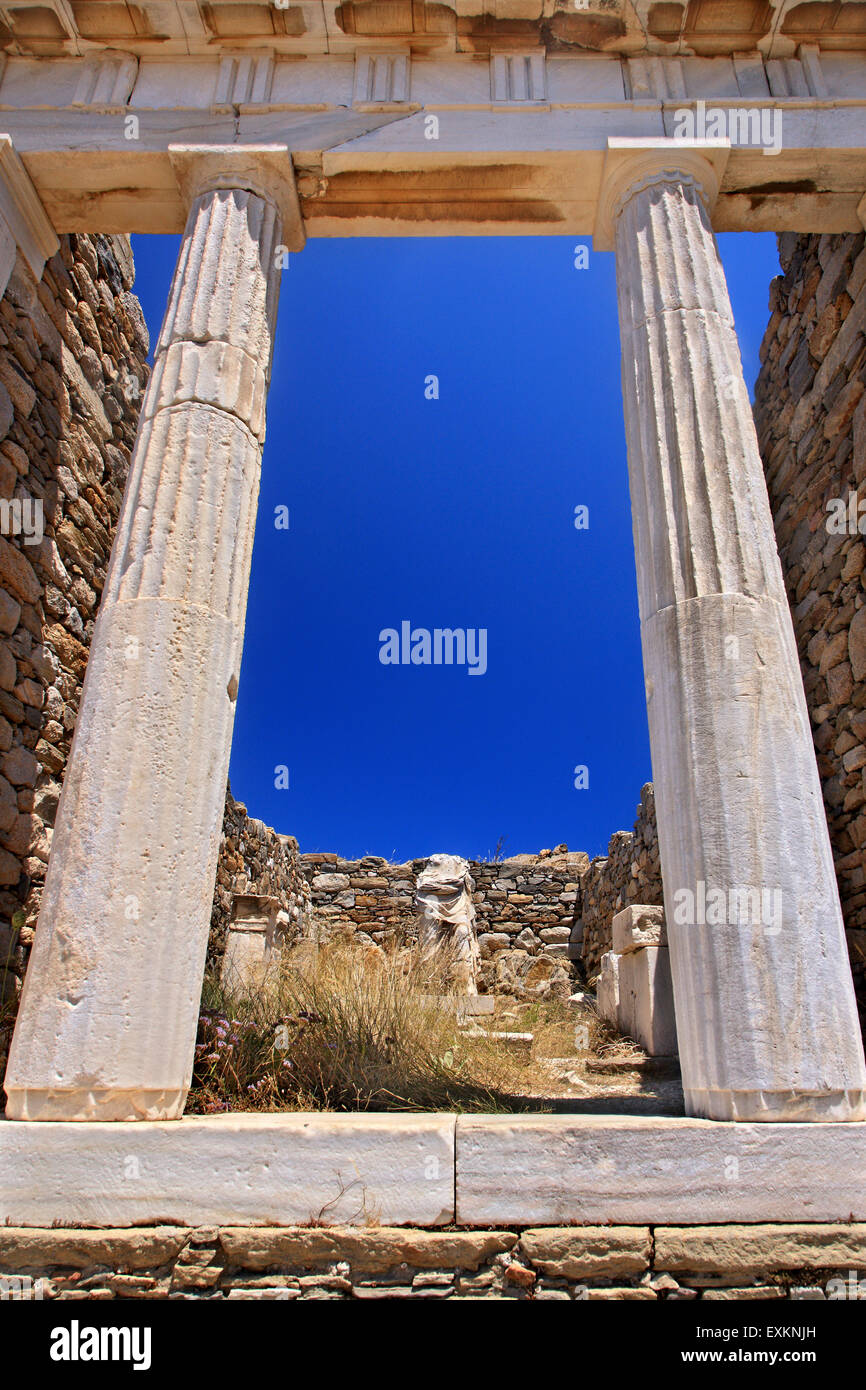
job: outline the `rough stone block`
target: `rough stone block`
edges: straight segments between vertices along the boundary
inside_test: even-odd
[[[767,1285],[739,1288],[708,1289],[703,1292],[702,1297],[703,1301],[755,1301],[784,1299],[786,1295],[785,1289],[778,1286]]]
[[[349,875],[341,873],[326,873],[314,875],[311,885],[314,892],[337,892],[349,888],[350,884]]]
[[[0,580],[5,588],[10,590],[21,603],[36,603],[41,597],[41,586],[29,561],[22,552],[3,537],[0,537]]]
[[[130,1228],[94,1230],[35,1229],[24,1227],[0,1226],[0,1269],[11,1271],[55,1266],[82,1269],[93,1266],[120,1267],[131,1269],[155,1268],[173,1261],[180,1253],[189,1236],[188,1230],[178,1226],[156,1226],[145,1229]]]
[[[276,1266],[303,1268],[347,1262],[353,1274],[380,1274],[402,1264],[419,1269],[459,1268],[473,1271],[496,1254],[512,1249],[517,1242],[517,1234],[506,1231],[434,1232],[380,1228],[359,1231],[351,1228],[314,1228],[283,1230],[275,1228],[242,1228],[222,1229],[220,1239],[227,1262],[245,1269],[264,1270]]]
[[[548,1227],[524,1231],[521,1236],[519,1249],[522,1256],[548,1276],[572,1279],[640,1274],[649,1268],[652,1240],[649,1226],[584,1226],[580,1227]]]
[[[624,1287],[590,1288],[579,1296],[582,1300],[591,1301],[655,1301],[657,1296],[651,1289],[626,1286]]]
[[[655,1232],[655,1267],[660,1270],[698,1274],[718,1273],[743,1277],[788,1270],[809,1269],[866,1269],[866,1224],[761,1224],[738,1226],[658,1227]]]

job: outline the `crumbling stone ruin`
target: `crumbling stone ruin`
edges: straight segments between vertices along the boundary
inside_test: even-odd
[[[209,960],[211,968],[218,969],[224,949],[226,933],[235,899],[242,896],[255,895],[272,899],[280,912],[286,913],[291,937],[311,935],[309,884],[302,871],[297,842],[293,836],[279,834],[248,813],[246,806],[235,800],[228,788],[222,831],[209,939]]]
[[[837,4],[511,0],[493,14],[470,6],[144,1],[135,5],[19,0],[0,15],[0,788],[0,952],[7,1003],[18,1007],[0,1135],[0,1267],[14,1280],[44,1277],[50,1296],[375,1297],[675,1298],[860,1296],[857,1272],[866,1267],[866,1074],[847,955],[862,993],[866,898],[866,772],[863,499],[866,440],[866,93],[862,5]],[[643,792],[637,825],[591,863],[565,847],[470,868],[480,953],[478,988],[524,996],[572,990],[576,969],[593,979],[603,954],[669,953],[686,1114],[289,1113],[184,1117],[206,953],[218,963],[229,924],[384,940],[413,923],[417,865],[304,854],[225,795],[280,278],[309,235],[510,234],[578,235],[615,254],[625,421],[654,788]],[[753,418],[715,231],[782,233]],[[184,232],[152,374],[125,232]],[[765,887],[783,902],[778,921],[708,920],[705,894],[746,896]],[[665,944],[621,938],[613,920],[658,907],[665,896]],[[209,744],[208,769],[185,764],[191,729]],[[334,1178],[351,1169],[364,1187],[362,1203]],[[207,537],[189,522],[216,496]]]
[[[134,266],[124,237],[66,237],[38,281],[20,256],[0,305],[3,338],[0,353],[0,452],[7,496],[42,501],[45,535],[34,545],[23,535],[0,537],[0,601],[5,629],[0,658],[10,668],[0,691],[0,782],[3,980],[6,993],[20,985],[38,910],[57,806],[95,616],[133,441],[136,408],[147,381],[148,334],[133,289]],[[864,538],[857,524],[827,531],[830,500],[864,491],[866,314],[864,236],[788,236],[779,239],[784,274],[770,286],[771,311],[756,391],[756,415],[809,701],[856,982],[862,998],[866,941],[866,888],[864,884],[866,687],[860,623]],[[480,950],[480,988],[507,993],[564,988],[573,981],[575,960],[591,978],[611,943],[612,917],[631,902],[660,903],[661,877],[652,786],[644,787],[633,832],[616,831],[604,859],[555,849],[498,864],[471,863]],[[273,894],[305,931],[355,931],[379,944],[394,932],[415,930],[414,881],[425,860],[395,866],[380,858],[347,862],[336,855],[300,853],[296,841],[257,822],[228,793],[214,900],[210,950],[218,961],[234,893]]]
[[[552,990],[567,997],[574,974],[570,944],[580,879],[588,864],[586,854],[570,854],[564,845],[552,850],[543,850],[537,855],[517,855],[498,863],[468,861],[480,954],[477,979],[479,991],[543,997]],[[351,862],[330,854],[302,854],[299,861],[311,887],[311,922],[321,939],[343,933],[379,945],[416,937],[419,929],[414,887],[429,861],[421,858],[398,866],[373,856]]]

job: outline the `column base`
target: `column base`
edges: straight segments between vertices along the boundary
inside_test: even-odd
[[[7,1089],[6,1119],[19,1121],[80,1122],[106,1121],[113,1122],[171,1120],[181,1119],[189,1087],[170,1089],[115,1088],[71,1089],[11,1088]]]
[[[685,1107],[689,1117],[746,1122],[845,1122],[866,1121],[866,1090],[856,1089],[823,1092],[713,1089],[684,1089]]]

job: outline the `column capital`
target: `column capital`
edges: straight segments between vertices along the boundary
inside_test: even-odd
[[[298,195],[291,153],[286,145],[275,144],[218,146],[214,145],[177,145],[168,146],[169,157],[179,189],[188,209],[196,198],[210,190],[242,188],[274,204],[280,212],[284,243],[289,251],[301,251],[305,243],[305,228]]]
[[[640,185],[659,180],[678,178],[691,181],[697,186],[708,212],[712,211],[730,151],[730,141],[726,139],[697,140],[668,137],[609,137],[605,154],[593,236],[594,250],[613,250],[616,218],[629,194]]]
[[[0,239],[9,246],[9,257],[0,250],[0,296],[4,291],[14,263],[16,246],[20,251],[37,280],[41,279],[45,263],[59,248],[58,237],[9,134],[1,134],[0,139]]]

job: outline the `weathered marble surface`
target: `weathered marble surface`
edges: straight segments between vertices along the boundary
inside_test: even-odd
[[[109,1226],[168,1222],[186,1226],[307,1224],[321,1217],[334,1224],[448,1225],[454,1218],[454,1115],[358,1114],[317,1114],[304,1112],[278,1115],[253,1113],[187,1118],[176,1124],[28,1124],[0,1122],[0,1224]]]
[[[419,916],[419,933],[423,954],[432,961],[439,954],[448,964],[448,972],[456,988],[467,995],[476,995],[479,963],[479,949],[476,931],[476,915],[472,893],[473,885],[468,862],[461,857],[443,853],[432,855],[417,877],[415,891],[415,906]]]
[[[232,186],[232,151],[223,156],[223,189],[212,187],[212,159],[205,160],[206,192],[195,191],[146,398],[89,660],[76,730],[57,816],[51,859],[5,1083],[11,1119],[115,1120],[179,1117],[191,1076],[197,1016],[217,862],[242,641],[261,459],[264,401],[269,373],[279,281],[280,216],[275,202],[245,189],[243,160],[238,186]]]
[[[866,1073],[829,838],[791,621],[728,294],[707,210],[718,183],[714,167],[671,148],[635,154],[633,185],[618,166],[609,217],[615,227],[625,413],[643,650],[667,923],[686,1104],[691,1114],[740,1120],[866,1119]],[[705,909],[712,893],[725,899],[721,913]]]
[[[615,916],[612,925],[613,950],[603,955],[597,991],[597,1008],[600,1015],[626,1036],[632,1038],[651,1056],[675,1056],[678,1051],[671,970],[663,908],[656,906],[630,905]]]
[[[836,1222],[865,1221],[866,1127],[858,1124],[724,1125],[704,1120],[583,1115],[435,1115],[295,1113],[189,1117],[178,1123],[66,1125],[0,1122],[0,1225],[105,1227],[167,1222],[193,1226],[307,1224],[327,1205],[326,1223],[415,1225],[514,1226],[626,1223]]]
[[[677,1052],[677,1036],[669,950],[665,947],[647,946],[619,957],[618,983],[619,987],[618,1024],[621,1031],[632,1038],[651,1056],[675,1056]]]
[[[230,920],[227,928],[220,976],[222,984],[230,991],[239,992],[268,988],[278,984],[283,950],[289,936],[297,937],[290,914],[280,907],[279,898],[258,894],[237,894],[233,901]]]
[[[699,1119],[565,1115],[549,1116],[463,1115],[457,1121],[457,1223],[473,1226],[512,1222],[520,1225],[623,1222],[688,1224],[751,1221],[866,1221],[866,1126],[859,1124],[721,1124]]]
[[[625,955],[650,946],[666,947],[668,943],[663,907],[656,905],[631,904],[615,915],[612,924],[612,950],[618,954]]]

